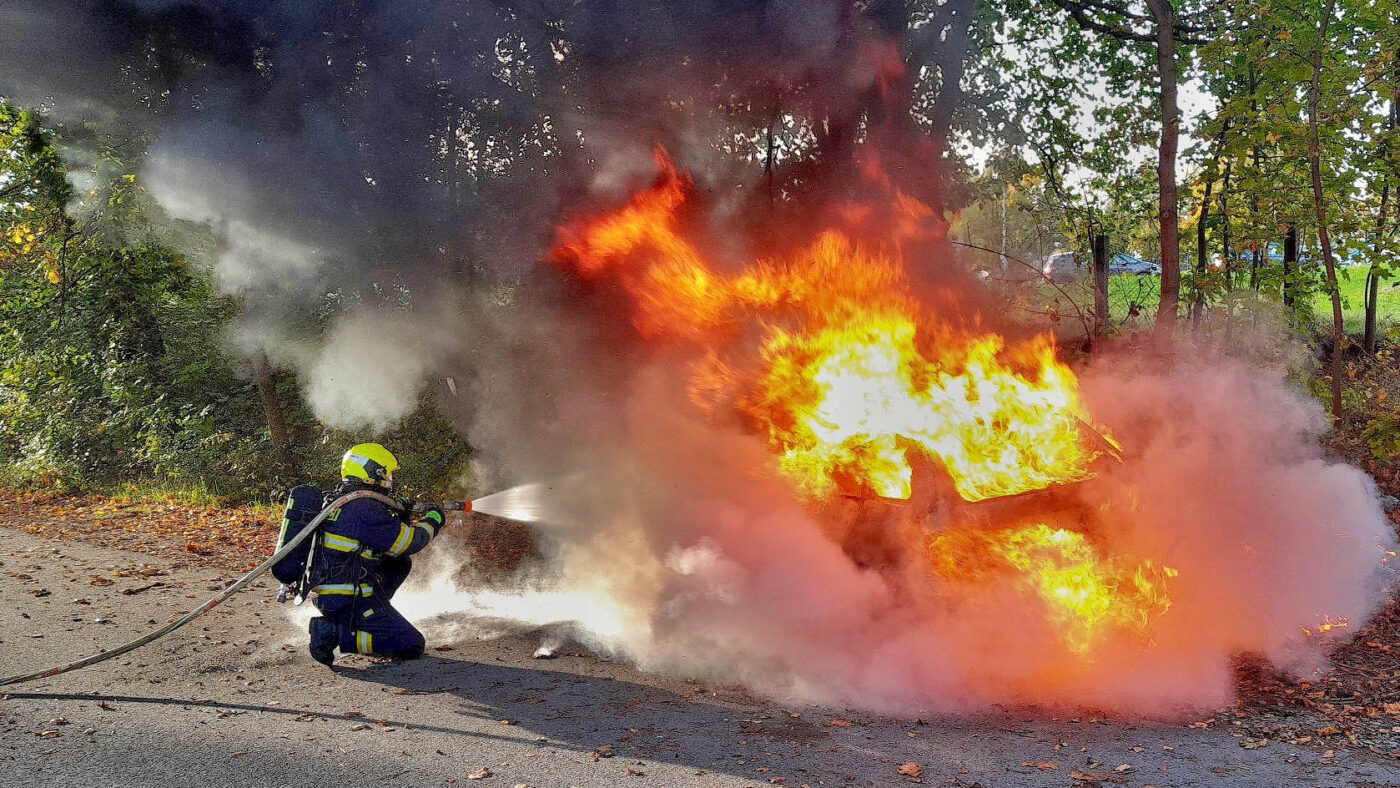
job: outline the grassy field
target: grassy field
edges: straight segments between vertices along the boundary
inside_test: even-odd
[[[1364,268],[1343,268],[1340,273],[1339,288],[1342,298],[1346,330],[1350,333],[1361,333],[1364,328],[1364,293],[1366,274]],[[1382,326],[1400,321],[1400,280],[1393,278],[1382,280],[1378,302],[1378,324]],[[1314,297],[1314,307],[1320,319],[1330,322],[1331,309],[1330,298],[1326,293],[1320,293]]]
[[[1153,276],[1118,275],[1109,280],[1111,321],[1118,325],[1150,322],[1154,318],[1159,298],[1159,281]],[[1066,320],[1074,319],[1074,311],[1065,301],[1070,298],[1087,314],[1092,311],[1093,297],[1090,283],[1084,280],[1059,284],[1059,290],[1044,282],[1028,283],[1029,291],[1022,289],[1014,297],[1024,300],[1029,296],[1025,309],[1035,312],[1053,308]],[[1365,272],[1364,268],[1342,268],[1340,283],[1346,329],[1349,333],[1359,334],[1363,331]],[[1400,322],[1400,278],[1382,279],[1378,311],[1378,322],[1382,331]],[[1331,308],[1329,296],[1325,293],[1315,293],[1311,303],[1317,320],[1330,325]],[[1188,293],[1183,293],[1184,300],[1190,297]]]

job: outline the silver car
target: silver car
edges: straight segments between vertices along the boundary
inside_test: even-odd
[[[1069,282],[1081,278],[1088,270],[1078,263],[1076,252],[1059,252],[1048,256],[1042,265],[1042,274],[1052,282]]]

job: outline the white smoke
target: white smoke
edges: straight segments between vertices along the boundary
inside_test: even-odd
[[[445,328],[452,322],[452,312],[440,304],[435,308],[412,312],[371,308],[352,309],[336,319],[305,372],[305,397],[319,420],[336,427],[365,427],[375,431],[390,428],[414,409],[422,382],[437,362],[448,354],[460,338]]]
[[[687,404],[665,365],[638,373],[608,399],[624,414],[608,439],[589,444],[590,473],[568,485],[554,485],[556,523],[539,525],[549,568],[510,592],[457,590],[445,571],[428,595],[409,595],[408,610],[556,625],[568,619],[581,642],[647,669],[743,683],[769,695],[897,712],[975,708],[997,703],[1050,703],[1169,715],[1218,706],[1232,694],[1231,660],[1240,653],[1259,653],[1288,670],[1307,672],[1323,664],[1327,642],[1303,633],[1328,618],[1358,628],[1377,610],[1395,573],[1383,563],[1396,542],[1366,474],[1324,456],[1318,439],[1328,424],[1318,404],[1293,390],[1278,368],[1216,355],[1195,361],[1185,353],[1174,359],[1111,356],[1092,364],[1082,379],[1089,410],[1125,445],[1126,459],[1079,488],[1078,497],[1098,514],[1091,529],[1111,553],[1151,558],[1180,571],[1171,584],[1171,608],[1152,621],[1149,640],[1110,639],[1086,655],[1068,653],[1046,621],[1041,601],[1005,583],[971,591],[943,586],[920,564],[923,525],[906,523],[890,540],[906,552],[900,568],[861,565],[837,545],[829,525],[795,500],[759,439],[703,421]],[[529,425],[517,423],[516,442],[532,441]]]

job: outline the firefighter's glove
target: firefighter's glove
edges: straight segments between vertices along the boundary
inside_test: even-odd
[[[421,521],[431,524],[436,529],[441,529],[447,522],[445,512],[441,507],[435,505],[430,507],[422,516]]]

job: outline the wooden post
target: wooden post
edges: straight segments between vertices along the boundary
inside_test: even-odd
[[[1095,335],[1102,335],[1106,332],[1109,322],[1108,275],[1108,239],[1105,234],[1097,233],[1092,238],[1093,261],[1092,265],[1094,288],[1095,316]]]
[[[1283,304],[1288,307],[1293,307],[1294,271],[1297,267],[1298,255],[1298,235],[1296,225],[1289,224],[1286,230],[1284,241],[1283,262],[1282,293]]]

